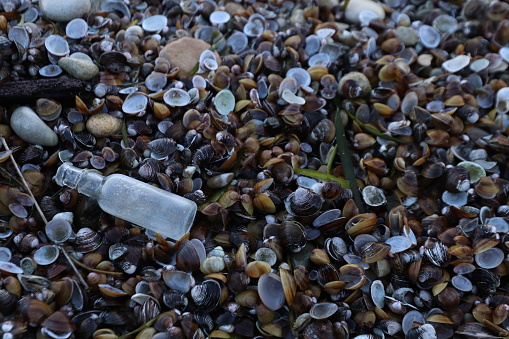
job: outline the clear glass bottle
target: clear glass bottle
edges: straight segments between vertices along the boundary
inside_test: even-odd
[[[138,180],[121,174],[113,174],[106,177],[94,171],[78,168],[67,162],[60,166],[54,178],[57,184],[61,186],[66,186],[76,190],[80,193],[95,199],[103,211],[107,213],[148,229],[175,240],[179,239],[189,231],[193,223],[198,206],[192,201]]]

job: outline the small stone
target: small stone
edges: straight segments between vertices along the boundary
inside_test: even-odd
[[[95,136],[98,137],[108,137],[114,134],[120,130],[122,124],[122,120],[105,113],[101,113],[99,114],[93,115],[87,120],[86,125],[87,130]]]
[[[365,10],[369,10],[375,13],[379,18],[384,19],[385,17],[385,13],[383,7],[377,3],[373,1],[369,0],[357,0],[353,1],[350,1],[345,12],[345,18],[347,22],[354,23],[359,23],[359,13]]]
[[[82,80],[90,80],[94,78],[98,73],[99,69],[94,63],[90,61],[85,59],[77,58],[63,57],[58,61],[58,65],[67,72],[71,75],[77,79]]]
[[[179,67],[179,73],[187,73],[192,70],[199,61],[201,53],[212,46],[203,40],[189,37],[184,37],[177,40],[174,40],[170,42],[163,48],[158,56],[168,59],[173,67]],[[216,53],[216,59],[220,65],[220,60]]]
[[[406,46],[414,46],[418,42],[419,38],[417,31],[410,27],[400,26],[396,29],[395,33],[397,38]]]
[[[234,2],[228,2],[225,6],[225,11],[231,15],[244,13],[245,9],[244,8],[241,4]]]
[[[80,18],[86,15],[91,9],[91,4],[90,0],[40,0],[40,9],[44,17],[50,20],[60,22],[67,22],[72,20],[76,18]]]
[[[348,80],[354,80],[358,86],[362,89],[362,94],[361,92],[360,97],[367,96],[365,95],[369,94],[372,88],[370,83],[368,79],[363,73],[357,72],[350,72],[342,77],[339,82],[338,90],[340,94],[343,94],[342,91],[343,84]]]
[[[51,128],[44,123],[36,113],[36,112],[29,107],[21,106],[14,111],[10,119],[10,125],[14,132],[23,140],[29,143],[45,146],[54,146],[58,144],[58,138]]]
[[[304,16],[304,10],[302,9],[294,9],[291,15],[290,20],[291,25],[296,26],[294,25],[299,24],[303,25],[306,21],[305,17]]]

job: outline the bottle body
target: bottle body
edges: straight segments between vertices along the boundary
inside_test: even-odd
[[[167,237],[177,240],[189,231],[192,225],[197,208],[196,204],[190,200],[163,190],[140,181],[120,174],[114,174],[105,178],[101,191],[101,194],[97,200],[99,205],[106,213],[117,216],[125,220],[144,227]]]
[[[193,223],[197,208],[196,204],[192,201],[127,176],[119,174],[113,174],[106,177],[92,171],[77,168],[65,162],[58,170],[55,179],[58,185],[71,187],[81,193],[96,199],[102,210],[107,213],[143,227],[175,240],[179,239],[189,231]]]

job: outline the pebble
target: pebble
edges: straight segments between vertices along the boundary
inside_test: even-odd
[[[379,18],[384,19],[385,17],[385,12],[382,6],[375,2],[370,0],[351,0],[349,3],[345,12],[345,18],[347,22],[354,23],[359,23],[359,13],[365,10],[369,10],[375,13]]]
[[[44,121],[40,119],[36,112],[29,107],[25,106],[20,106],[12,114],[10,120],[10,125],[13,131],[23,140],[29,143],[45,146],[56,146],[58,143],[58,138],[51,128],[46,125]]]
[[[86,125],[87,130],[95,136],[98,137],[108,137],[114,134],[120,130],[122,124],[122,120],[105,113],[101,113],[99,114],[93,115],[87,120]]]
[[[406,46],[412,46],[416,45],[419,40],[419,37],[417,31],[410,27],[400,26],[396,29],[395,33],[396,37]]]
[[[72,20],[76,18],[81,18],[85,16],[91,9],[91,4],[90,0],[40,0],[40,9],[43,16],[50,20],[60,22],[67,22]]]
[[[177,40],[174,40],[170,42],[160,51],[159,56],[169,60],[172,68],[179,67],[179,74],[186,73],[192,70],[197,63],[202,52],[210,48],[212,46],[203,40],[189,37],[184,37]],[[216,59],[220,65],[220,59],[216,52]]]
[[[88,60],[80,58],[63,57],[58,61],[58,65],[67,72],[71,75],[77,79],[82,80],[90,80],[94,78],[99,72],[99,68],[92,62]]]
[[[302,9],[294,9],[291,15],[290,19],[290,23],[293,25],[299,24],[301,25],[305,24],[306,20],[304,16],[304,10]]]
[[[345,81],[349,80],[353,80],[360,86],[362,90],[361,97],[365,96],[370,93],[370,92],[372,88],[368,78],[362,73],[358,72],[350,72],[342,77],[339,82],[338,87],[339,94],[340,93],[342,93],[342,87]]]
[[[225,6],[225,11],[231,15],[244,13],[245,9],[244,8],[241,4],[233,2],[228,2]]]

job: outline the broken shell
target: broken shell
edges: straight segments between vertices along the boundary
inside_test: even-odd
[[[365,202],[370,206],[374,207],[383,205],[387,202],[385,196],[384,192],[380,189],[374,186],[369,185],[371,186],[366,186],[362,191],[362,195]]]
[[[328,302],[320,302],[322,303],[317,303],[313,305],[309,311],[310,316],[314,319],[318,319],[320,320],[329,318],[337,312],[339,308],[336,304]]]

